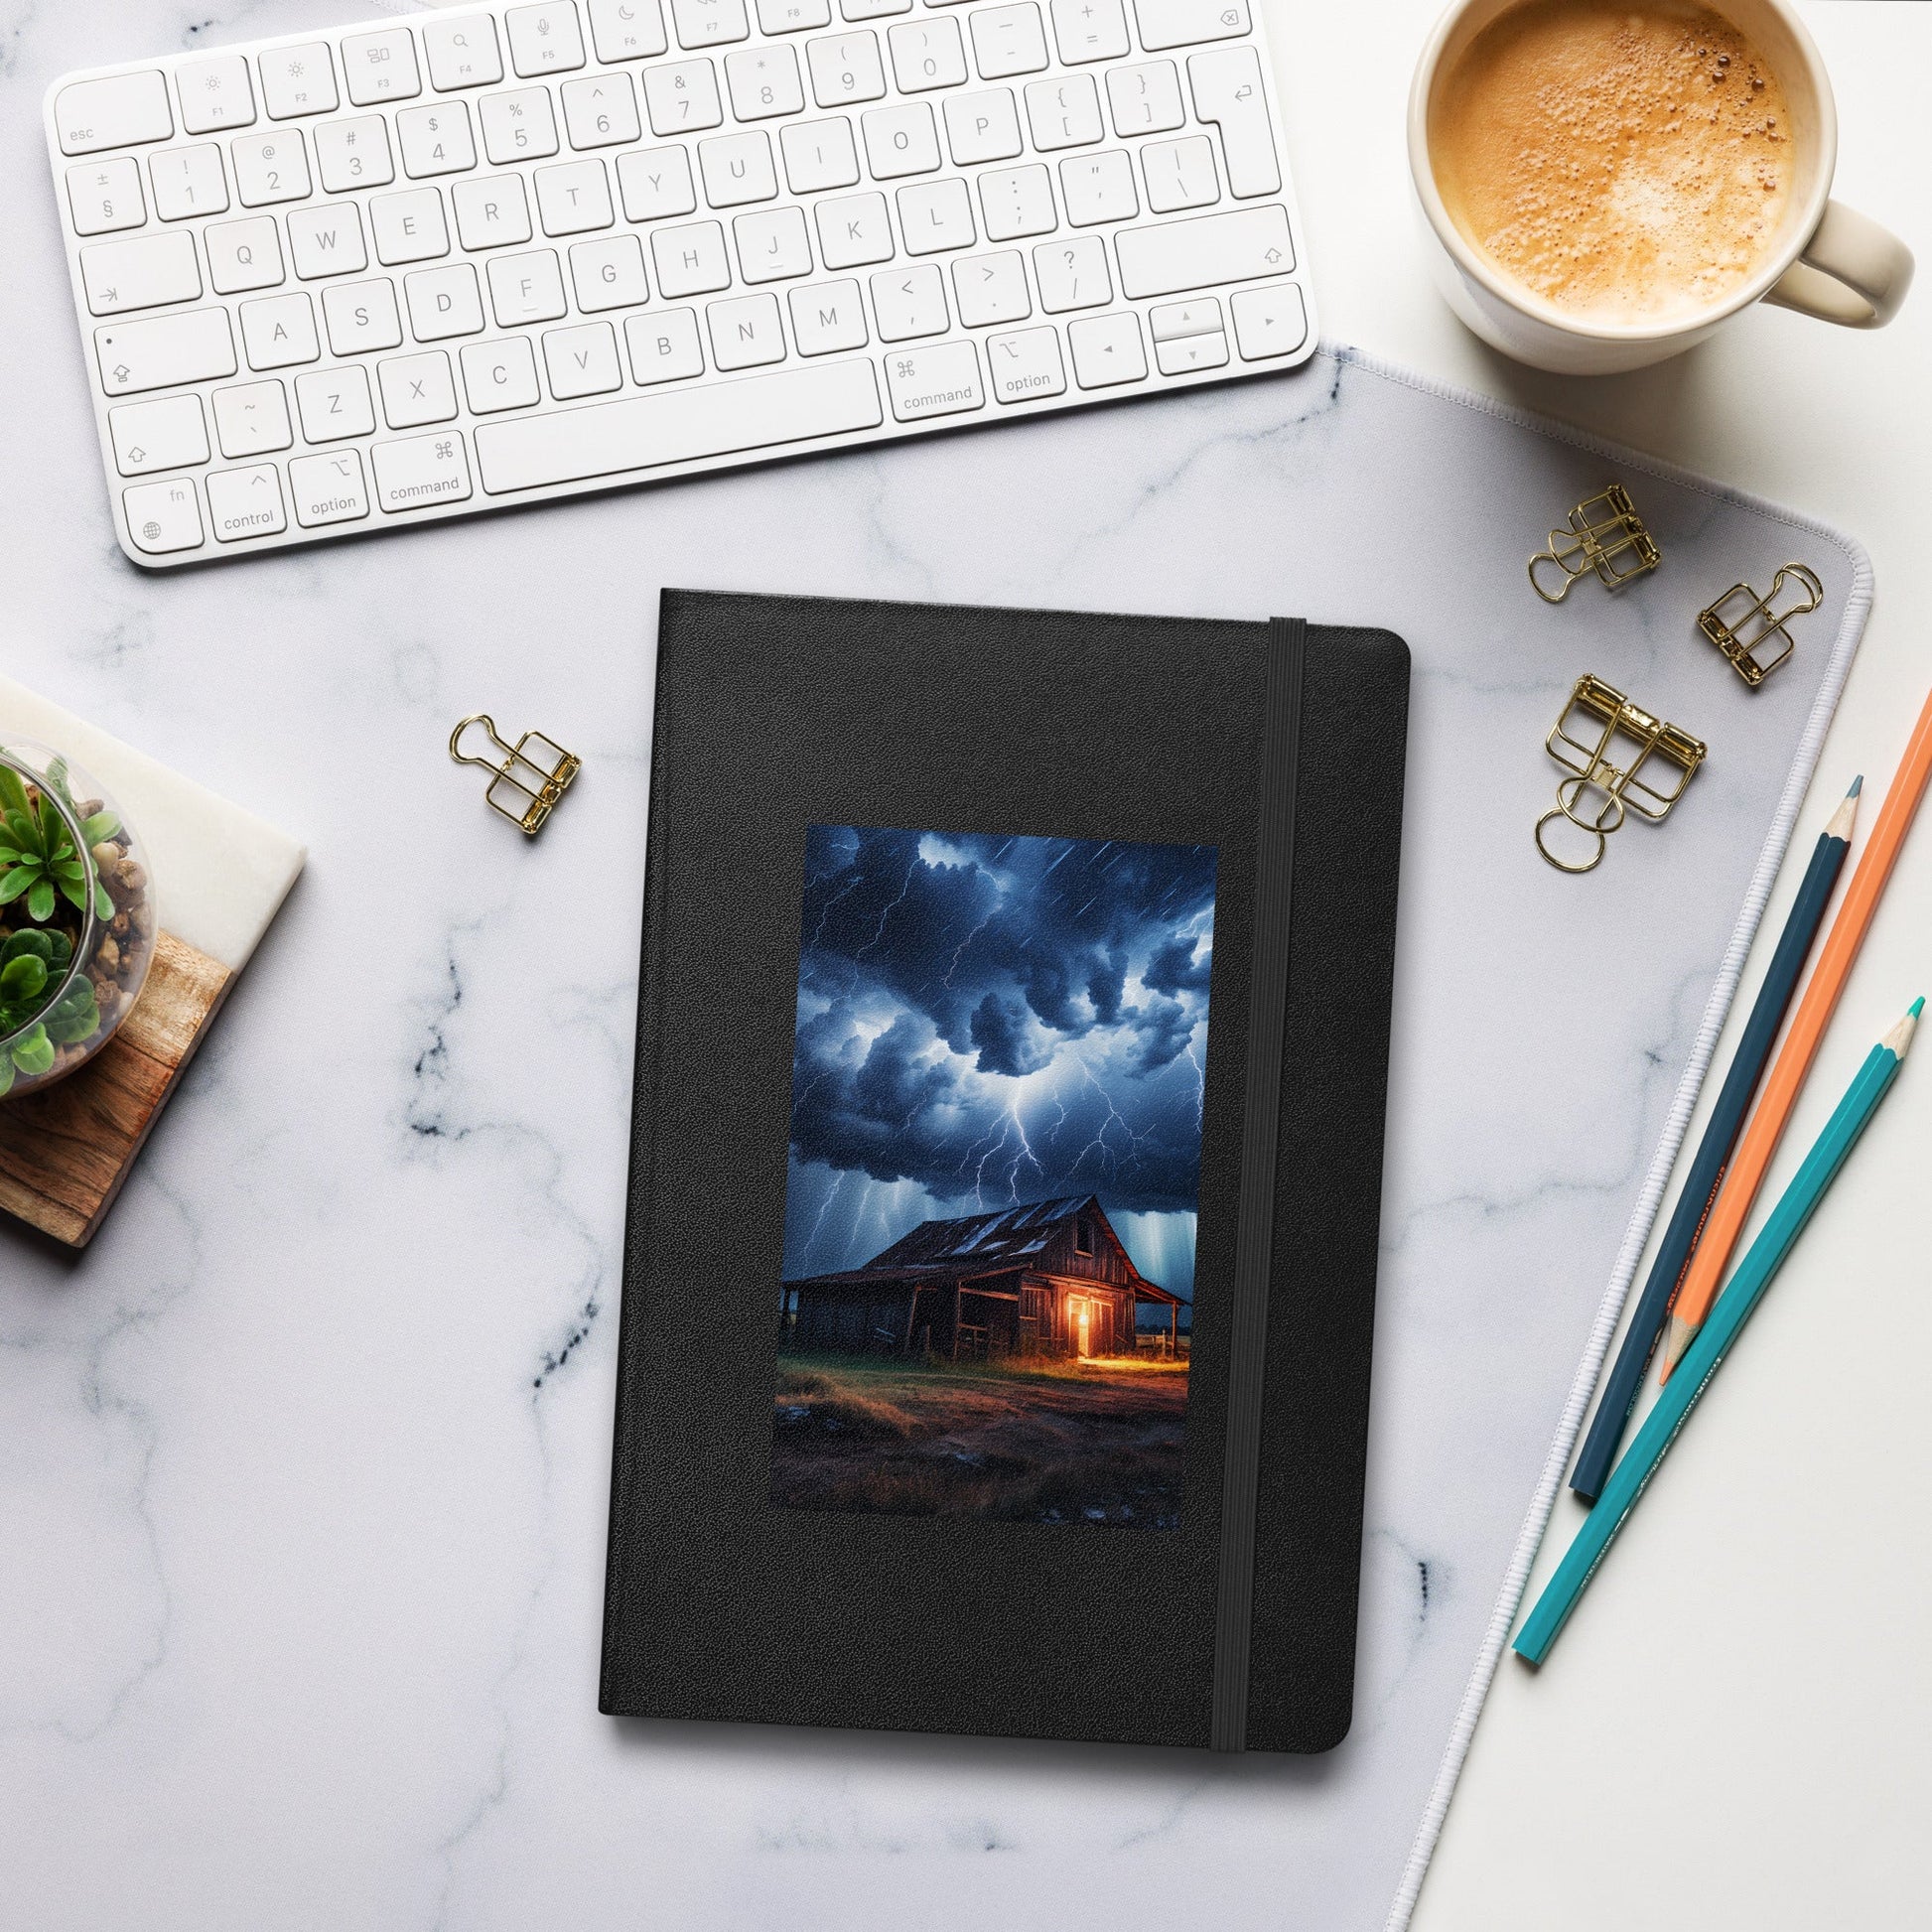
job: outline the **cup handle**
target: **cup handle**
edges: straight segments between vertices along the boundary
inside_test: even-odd
[[[1887,325],[1902,304],[1913,277],[1915,259],[1904,243],[1883,227],[1845,205],[1830,200],[1820,222],[1797,261],[1764,296],[1765,302],[1846,327],[1872,329]]]

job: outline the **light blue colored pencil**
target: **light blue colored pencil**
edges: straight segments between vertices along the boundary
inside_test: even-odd
[[[1728,1350],[1782,1265],[1896,1077],[1924,1005],[1922,997],[1871,1051],[1701,1328],[1678,1371],[1668,1382],[1514,1640],[1513,1649],[1533,1665],[1541,1664]]]

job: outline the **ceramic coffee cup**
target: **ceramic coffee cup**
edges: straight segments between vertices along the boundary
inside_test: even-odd
[[[1608,323],[1576,319],[1508,276],[1471,246],[1455,225],[1437,188],[1428,139],[1432,105],[1470,40],[1520,0],[1456,0],[1435,27],[1418,64],[1408,108],[1408,149],[1433,274],[1454,313],[1482,340],[1520,361],[1558,373],[1598,374],[1631,369],[1667,358],[1703,341],[1730,317],[1761,299],[1841,326],[1881,327],[1896,313],[1911,281],[1914,257],[1901,241],[1876,223],[1830,198],[1837,149],[1837,118],[1830,81],[1815,45],[1786,0],[1707,0],[1764,54],[1784,85],[1797,151],[1796,175],[1783,233],[1750,277],[1703,311],[1662,322]]]

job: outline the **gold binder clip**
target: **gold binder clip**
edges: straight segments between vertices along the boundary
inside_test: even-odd
[[[1533,587],[1547,603],[1560,604],[1577,582],[1591,571],[1611,591],[1658,566],[1662,554],[1647,530],[1627,490],[1621,483],[1611,483],[1598,495],[1585,500],[1569,512],[1568,527],[1549,532],[1549,548],[1531,558],[1527,569]],[[1549,590],[1539,576],[1538,565],[1555,566],[1563,579],[1559,588]]]
[[[1655,823],[1666,817],[1708,753],[1705,743],[1642,710],[1604,680],[1587,673],[1578,680],[1564,713],[1545,741],[1547,751],[1567,775],[1558,786],[1558,805],[1537,820],[1534,837],[1539,852],[1554,868],[1573,875],[1587,872],[1601,862],[1608,836],[1621,826],[1627,809]],[[1563,817],[1596,840],[1594,853],[1580,865],[1554,855],[1545,842],[1544,827]],[[1653,782],[1645,771],[1654,759],[1675,772],[1675,781]],[[1593,795],[1602,801],[1586,809],[1586,800]]]
[[[477,714],[461,720],[450,735],[450,755],[457,762],[477,765],[494,774],[485,794],[489,806],[518,825],[526,835],[535,835],[581,768],[581,760],[538,732],[526,732],[513,747],[501,740],[488,714]],[[483,728],[501,759],[463,753],[458,746],[465,732],[473,726]]]
[[[1776,570],[1769,593],[1760,598],[1747,584],[1737,583],[1699,615],[1698,626],[1753,690],[1791,655],[1795,642],[1785,626],[1791,619],[1814,613],[1823,602],[1823,587],[1817,575],[1805,565],[1790,562]],[[1794,602],[1783,611],[1772,612],[1788,578],[1798,580],[1808,601]],[[1760,648],[1776,637],[1783,645],[1767,657],[1759,655]]]

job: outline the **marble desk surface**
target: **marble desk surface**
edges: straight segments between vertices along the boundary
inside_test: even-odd
[[[0,1806],[58,1784],[67,1807],[33,1806],[32,1890],[0,1875],[0,1927],[742,1925],[1065,1926],[1263,1923],[1232,1812],[1195,1820],[1184,1788],[1156,1814],[1123,1778],[1133,1837],[1102,1889],[1036,1862],[996,1859],[1011,1802],[983,1801],[984,1747],[906,1744],[904,1796],[882,1795],[859,1744],[710,1732],[688,1738],[647,1822],[583,1780],[531,1704],[554,1680],[543,1666],[595,1625],[603,1487],[574,1480],[608,1444],[609,1218],[622,1171],[615,1137],[531,1130],[517,1082],[545,1080],[475,1008],[518,997],[497,845],[468,838],[418,892],[443,941],[402,1009],[342,986],[294,1029],[246,979],[193,1077],[223,1165],[212,1178],[164,1128],[118,1215],[109,1282],[64,1299],[45,1256],[8,1249],[0,1367]],[[1910,1082],[1892,1102],[1894,1132],[1827,1208],[1712,1404],[1541,1679],[1503,1670],[1415,1923],[1426,1931],[1906,1922],[1918,1901],[1906,1848],[1928,1805],[1924,1522],[1932,1441],[1915,1373],[1932,1337],[1905,1165],[1932,1127],[1932,1090]],[[1932,491],[1932,287],[1885,336],[1861,338],[1767,311],[1664,369],[1585,387],[1531,376],[1487,355],[1435,304],[1409,224],[1400,130],[1409,67],[1435,0],[1386,0],[1376,16],[1270,1],[1277,66],[1327,335],[1578,422],[1831,518],[1874,553],[1880,598],[1831,748],[1882,777],[1922,697],[1932,587],[1915,579]],[[357,799],[376,853],[368,871],[319,865],[262,951],[303,947],[312,922],[364,919],[377,955],[412,848],[376,761],[329,736],[331,719],[379,709],[451,717],[481,701],[542,726],[553,668],[501,632],[471,666],[447,657],[410,612],[331,594],[327,554],[276,577],[291,632],[323,609],[345,627],[338,663],[304,667],[317,741],[234,728],[279,691],[269,611],[263,656],[188,711],[172,698],[195,644],[155,624],[144,585],[114,553],[76,385],[13,395],[0,441],[7,665],[139,744],[164,720],[171,754],[203,779],[301,830]],[[1932,17],[1841,0],[1805,7],[1840,86],[1842,195],[1932,252],[1915,79],[1932,65]],[[34,0],[0,0],[0,229],[53,260],[37,95],[59,66],[257,32],[255,7],[125,0],[101,11],[127,43],[76,45]],[[552,963],[529,977],[531,1038],[572,1041],[583,1118],[623,1107],[630,980]],[[1859,973],[1889,985],[1932,961],[1932,839],[1910,846]],[[294,1298],[255,1265],[263,1229],[328,1229],[329,1295]],[[379,1128],[394,1148],[376,1226],[343,1128]],[[39,343],[72,329],[65,289],[51,280],[8,301]],[[438,1230],[420,1265],[437,1294],[394,1294],[396,1226]],[[614,813],[642,797],[617,732],[594,752]],[[1704,1673],[1663,1669],[1661,1631],[1722,1632]],[[785,1891],[712,1854],[725,1841],[789,1855]],[[356,1658],[355,1697],[289,1661]],[[1865,1042],[1834,1037],[1818,1073],[1826,1096]],[[479,1205],[479,1230],[450,1239],[451,1175]],[[538,1273],[547,1287],[536,1321],[503,1320]],[[1339,1898],[1318,1925],[1365,1926],[1364,1900]],[[303,0],[289,26],[365,10]],[[304,1547],[353,1554],[277,1577]],[[1876,1350],[1845,1345],[1851,1296]],[[596,891],[595,845],[561,890]],[[502,1389],[519,1375],[530,1392],[506,1427]],[[450,1603],[451,1574],[478,1579],[475,1602]],[[1643,1844],[1645,1858],[1605,1862],[1603,1843]],[[1187,1883],[1163,1878],[1185,1835]],[[215,1912],[197,1875],[226,1870]],[[137,1891],[98,1847],[122,1845]],[[608,1856],[646,1833],[655,1857]]]

